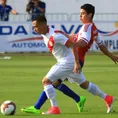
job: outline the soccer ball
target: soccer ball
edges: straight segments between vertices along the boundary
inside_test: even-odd
[[[9,100],[8,100],[4,102],[3,102],[0,107],[1,111],[2,114],[5,115],[14,115],[16,110],[16,106],[15,103]]]

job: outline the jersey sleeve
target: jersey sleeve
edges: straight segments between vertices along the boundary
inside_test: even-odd
[[[40,1],[38,6],[44,9],[46,8],[46,6],[45,2]]]
[[[83,39],[87,44],[89,42],[91,38],[91,34],[92,26],[91,24],[87,24],[83,25],[82,29],[83,27],[82,31],[83,30],[80,35],[79,39]]]
[[[43,1],[42,5],[42,9],[43,7],[45,10],[46,6],[46,5]]]
[[[95,42],[98,44],[96,45],[100,45],[104,43],[103,42],[98,35],[95,39]]]
[[[54,35],[54,37],[55,43],[63,45],[66,45],[69,39],[64,35],[60,33],[58,33]]]
[[[9,11],[13,10],[12,9],[12,7],[11,6],[7,6],[9,7]]]

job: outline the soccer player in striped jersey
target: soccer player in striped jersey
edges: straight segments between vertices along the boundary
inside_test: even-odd
[[[95,25],[92,20],[95,12],[95,7],[93,5],[89,4],[85,4],[81,6],[80,13],[80,19],[83,24],[83,25],[78,33],[77,35],[76,33],[74,40],[76,43],[77,48],[80,61],[80,63],[82,63],[83,65],[86,52],[90,49],[90,48],[94,41],[95,41],[98,46],[103,53],[107,56],[113,61],[116,63],[118,62],[118,57],[109,52],[108,50],[103,43],[102,39],[101,41],[98,35],[98,31]],[[95,95],[97,95],[102,98],[105,102],[107,107],[107,113],[109,113],[110,112],[112,108],[112,104],[114,100],[114,97],[109,95],[108,95],[101,90],[100,91],[99,87],[92,83],[86,80],[86,81],[81,84],[80,83],[80,87],[81,87],[87,90],[91,93]]]

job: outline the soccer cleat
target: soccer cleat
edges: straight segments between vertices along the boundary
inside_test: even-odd
[[[33,106],[29,106],[31,107],[23,108],[22,107],[21,111],[27,113],[40,114],[40,110],[37,109]]]
[[[110,113],[112,109],[112,105],[114,101],[114,97],[112,96],[107,95],[104,100],[106,104],[107,108],[107,113]]]
[[[47,112],[42,112],[42,114],[56,114],[54,115],[59,114],[60,114],[60,111],[58,107],[53,107],[55,106],[51,107]]]
[[[80,100],[77,104],[78,110],[80,112],[82,112],[84,108],[84,106],[86,99],[84,96],[80,96]]]

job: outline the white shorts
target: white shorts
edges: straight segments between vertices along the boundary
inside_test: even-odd
[[[75,73],[71,74],[66,78],[72,83],[74,82],[80,85],[81,84],[86,81],[86,79],[83,73],[82,72],[80,73]]]
[[[75,82],[79,84],[83,83],[85,80],[86,82],[86,80],[82,72],[80,74],[78,73],[73,73],[74,64],[73,63],[71,64],[64,64],[58,63],[53,66],[52,67],[48,73],[47,72],[46,78],[47,78],[52,82],[57,81],[55,80],[61,79],[62,81],[66,78],[69,78],[67,79],[71,82]]]
[[[56,64],[53,66],[52,67],[49,72],[48,72],[46,76],[49,80],[53,82],[57,80],[63,78],[67,78],[65,77],[69,76],[70,73],[72,73],[74,67],[74,63],[70,64],[56,63],[58,64]]]

